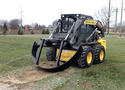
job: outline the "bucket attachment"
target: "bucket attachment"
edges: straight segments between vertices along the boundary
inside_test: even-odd
[[[65,46],[67,43],[67,41],[61,40],[55,40],[45,39],[41,39],[41,43],[39,44],[35,42],[34,43],[32,49],[32,59],[36,65],[37,65],[40,70],[43,70],[49,72],[56,72],[61,71],[66,69],[75,63],[76,63],[77,59],[79,59],[79,58],[81,55],[83,51],[82,47],[80,46],[78,50],[76,51],[75,55],[66,62],[65,62],[62,64],[59,63],[61,62],[60,59],[63,48],[68,48]],[[50,68],[46,68],[42,67],[39,66],[39,61],[43,46],[44,47],[54,47],[59,48],[59,51],[56,62],[54,67]]]

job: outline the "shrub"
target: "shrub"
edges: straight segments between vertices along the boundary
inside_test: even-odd
[[[23,35],[23,32],[20,28],[18,31],[18,35]]]
[[[7,30],[5,28],[3,31],[3,35],[7,35]]]
[[[43,28],[42,34],[46,34],[46,30],[44,29]]]
[[[49,29],[47,29],[46,32],[46,34],[50,34]]]
[[[3,35],[7,35],[7,31],[8,29],[6,22],[4,22],[3,29]]]
[[[43,29],[42,34],[50,34],[49,29],[45,29],[47,30]]]
[[[34,31],[32,29],[30,33],[33,34],[34,34]]]
[[[6,21],[5,23],[4,21],[3,30],[6,30],[7,32],[8,29]]]

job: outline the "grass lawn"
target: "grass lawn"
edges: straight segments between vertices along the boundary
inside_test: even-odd
[[[37,70],[36,66],[33,63],[31,57],[31,51],[32,45],[34,41],[40,42],[40,38],[45,38],[49,36],[47,35],[25,35],[21,36],[17,35],[5,35],[7,36],[0,35],[0,85],[6,84],[5,88],[6,87],[7,87],[11,89],[18,89],[43,90],[52,90],[50,89],[59,90],[125,90],[125,42],[125,38],[119,38],[118,35],[110,35],[103,38],[107,40],[107,49],[106,53],[105,62],[101,64],[99,64],[93,65],[89,68],[82,69],[77,67],[71,67],[67,70],[55,73],[48,73],[41,71]],[[43,51],[44,56],[45,55],[45,51]],[[0,89],[1,90],[1,86]]]

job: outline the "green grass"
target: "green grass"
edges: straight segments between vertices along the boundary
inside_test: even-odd
[[[48,37],[48,35],[22,35],[24,36],[16,35],[7,35],[5,36],[1,35],[0,38],[0,74],[3,75],[7,74],[16,70],[16,71],[23,70],[21,69],[26,67],[24,66],[28,66],[33,65],[33,62],[31,60],[31,49],[34,41],[40,42],[40,38],[44,37]]]
[[[55,73],[48,77],[37,81],[30,82],[30,83],[23,84],[19,87],[22,88],[27,86],[30,84],[32,84],[32,89],[37,90],[125,90],[125,44],[125,38],[118,38],[118,35],[108,35],[110,36],[105,36],[104,40],[105,38],[107,41],[107,49],[106,53],[105,62],[101,64],[99,64],[93,65],[89,68],[82,69],[77,67],[72,67],[71,71],[70,69],[65,71]],[[20,73],[20,71],[26,69],[24,68],[32,67],[36,68],[31,59],[31,51],[32,45],[34,41],[40,42],[39,38],[48,37],[47,35],[25,35],[21,36],[15,35],[16,36],[9,35],[5,36],[1,35],[0,38],[0,75],[3,76],[4,76],[15,73]],[[45,48],[43,51],[44,57],[45,55]],[[42,58],[45,59],[45,57]]]

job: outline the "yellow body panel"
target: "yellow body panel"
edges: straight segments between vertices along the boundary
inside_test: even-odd
[[[100,45],[104,46],[105,52],[106,50],[106,40],[104,40],[101,38],[98,40],[96,41],[100,43]]]
[[[104,26],[101,24],[101,22],[94,20],[86,20],[85,19],[84,24],[93,25],[95,25],[101,28]]]
[[[84,24],[95,25],[96,23],[96,21],[94,20],[86,20],[85,19]]]
[[[73,57],[71,56],[75,56],[73,55],[77,52],[73,50],[62,50],[62,52],[60,60],[63,61],[67,61],[71,59]],[[104,46],[105,52],[106,50],[106,40],[104,40],[101,38],[98,40],[96,41],[100,43],[100,45]],[[56,58],[59,52],[59,49],[57,49],[56,56]]]
[[[70,50],[62,50],[62,52],[60,60],[63,61],[67,61],[73,57],[71,56],[75,56],[73,55],[77,52],[76,51]],[[58,54],[59,53],[59,49],[57,49],[56,58]]]

